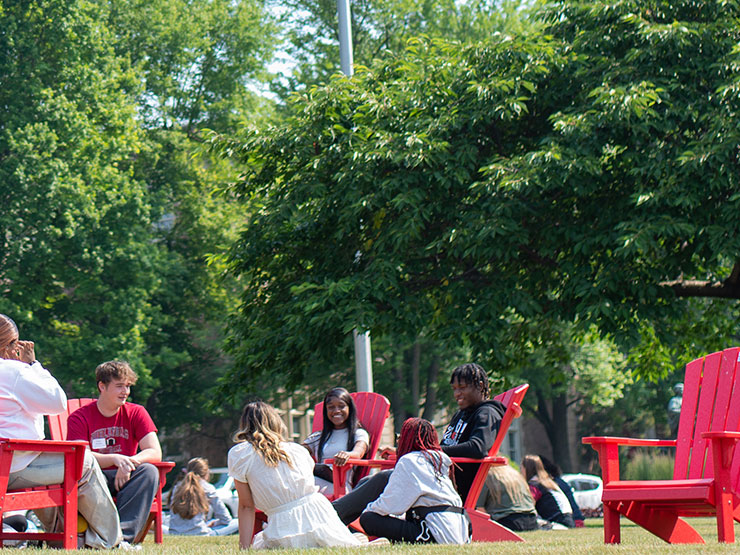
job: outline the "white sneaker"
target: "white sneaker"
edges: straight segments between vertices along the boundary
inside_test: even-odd
[[[118,546],[119,549],[130,551],[138,551],[142,549],[142,546],[139,544],[133,545],[129,543],[126,541],[122,541]]]

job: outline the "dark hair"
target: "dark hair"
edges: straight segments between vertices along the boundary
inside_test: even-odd
[[[450,385],[456,380],[460,383],[464,383],[471,384],[481,391],[484,399],[488,399],[489,395],[489,386],[487,373],[481,366],[475,363],[467,363],[454,368],[450,381]]]
[[[562,471],[558,465],[544,456],[542,455],[538,455],[541,461],[545,470],[549,474],[554,478],[560,477],[562,475]]]
[[[396,455],[398,459],[410,452],[417,451],[422,451],[433,466],[437,474],[441,474],[442,470],[442,457],[429,455],[432,451],[440,452],[441,450],[437,433],[433,425],[429,421],[422,418],[413,417],[406,420],[402,426],[398,443]]]
[[[351,451],[355,442],[355,435],[359,425],[358,423],[356,407],[350,394],[345,388],[337,387],[330,390],[325,396],[323,402],[323,426],[317,447],[316,458],[317,462],[321,464],[323,457],[323,449],[335,429],[328,415],[327,405],[330,399],[335,398],[347,404],[349,411],[347,422],[347,429],[348,433],[347,440],[347,451]]]

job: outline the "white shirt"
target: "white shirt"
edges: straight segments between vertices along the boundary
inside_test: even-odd
[[[442,452],[429,452],[413,451],[401,457],[398,461],[381,496],[369,504],[365,510],[382,515],[404,515],[411,507],[428,507],[438,505],[462,506],[462,501],[449,478],[450,458]],[[448,512],[429,513],[425,519],[436,542],[442,544],[461,544],[470,542],[467,517],[463,514]],[[437,473],[429,458],[442,456],[441,473]]]
[[[0,358],[0,437],[16,439],[44,439],[43,415],[48,414],[59,414],[66,410],[67,396],[55,378],[37,361],[30,365],[24,362]],[[10,472],[17,472],[27,467],[39,453],[18,451],[14,453]]]

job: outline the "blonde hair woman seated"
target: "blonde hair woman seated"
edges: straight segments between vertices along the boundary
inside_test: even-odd
[[[522,472],[527,480],[534,500],[537,512],[542,519],[571,528],[575,527],[571,506],[567,498],[544,468],[543,464],[539,456],[533,455],[526,455],[522,462]]]
[[[535,503],[527,483],[522,475],[509,464],[492,466],[477,504],[490,515],[491,519],[514,531],[526,531],[538,529]]]

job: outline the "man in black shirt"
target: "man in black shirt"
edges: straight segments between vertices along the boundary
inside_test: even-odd
[[[488,400],[489,393],[488,378],[484,369],[479,364],[467,363],[454,369],[450,381],[459,410],[455,414],[443,434],[441,444],[443,450],[448,456],[455,457],[483,458],[487,455],[495,439],[502,418],[507,408],[497,400]],[[353,491],[333,502],[334,507],[342,521],[347,525],[357,519],[368,504],[378,498],[383,491],[392,470],[380,472],[363,482]],[[455,469],[456,486],[461,497],[464,501],[472,484],[478,466],[471,463],[458,465]]]

